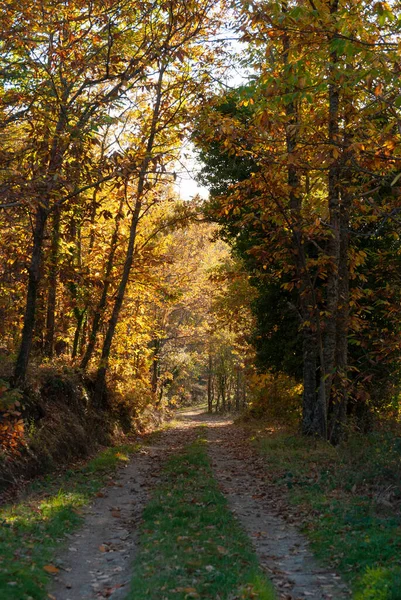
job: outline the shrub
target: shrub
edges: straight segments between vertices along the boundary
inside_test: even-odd
[[[252,416],[256,418],[266,417],[276,421],[294,425],[299,422],[301,416],[302,402],[302,385],[298,383],[295,379],[283,373],[267,373],[263,374],[254,374],[250,380],[250,400],[248,409],[248,413]]]

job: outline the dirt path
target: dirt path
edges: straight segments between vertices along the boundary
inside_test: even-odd
[[[297,530],[278,515],[261,469],[255,462],[255,457],[238,429],[229,418],[213,417],[196,409],[179,413],[177,427],[163,432],[151,446],[146,446],[134,456],[128,466],[120,470],[84,515],[84,524],[80,531],[70,537],[68,547],[56,562],[61,571],[54,580],[48,597],[58,600],[95,600],[101,598],[123,600],[128,593],[137,538],[138,527],[143,509],[158,478],[161,465],[169,454],[176,452],[193,438],[196,426],[206,424],[209,448],[215,475],[233,510],[252,540],[262,566],[273,581],[281,599],[342,600],[349,597],[344,586],[336,574],[319,566],[313,557],[303,536]]]
[[[264,474],[265,465],[249,447],[240,431],[230,421],[213,419],[208,429],[209,449],[215,476],[220,483],[221,489],[228,499],[231,508],[252,540],[261,565],[275,585],[279,598],[287,600],[309,599],[314,600],[342,600],[350,597],[346,587],[337,574],[318,564],[310,550],[306,539],[296,528],[281,517],[274,497]]]
[[[54,562],[61,570],[54,579],[50,588],[50,599],[61,600],[93,600],[101,598],[123,599],[127,596],[132,575],[132,564],[137,543],[138,525],[141,519],[142,511],[149,498],[149,494],[157,482],[161,464],[169,454],[176,452],[185,444],[189,442],[193,433],[190,427],[185,423],[175,429],[163,432],[151,445],[145,446],[133,456],[129,464],[125,467],[121,468],[114,478],[110,478],[109,484],[102,490],[93,504],[85,510],[83,527],[76,533],[69,536],[70,540],[66,549]]]

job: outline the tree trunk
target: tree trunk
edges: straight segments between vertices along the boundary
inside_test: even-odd
[[[30,354],[35,324],[36,306],[40,276],[43,248],[44,233],[48,215],[47,211],[43,206],[39,205],[36,211],[32,253],[30,263],[28,270],[28,285],[21,344],[16,363],[15,368],[13,381],[16,386],[22,384],[25,380]]]
[[[36,211],[32,253],[30,261],[26,305],[25,310],[21,344],[14,372],[14,385],[21,385],[25,379],[31,351],[33,335],[35,324],[37,298],[41,274],[44,234],[49,212],[50,200],[57,184],[54,183],[55,175],[60,171],[67,146],[60,145],[60,138],[66,123],[65,115],[66,111],[64,105],[60,112],[54,135],[50,146],[48,166],[44,169],[43,180],[44,185],[40,192],[40,198]]]
[[[235,408],[238,413],[240,410],[240,391],[241,375],[241,371],[240,367],[237,367],[236,374],[236,380],[235,401]]]
[[[109,254],[104,276],[102,294],[94,314],[88,344],[84,355],[81,362],[80,367],[85,370],[91,359],[96,345],[97,337],[101,323],[102,317],[107,304],[109,288],[111,283],[111,275],[114,264],[115,253],[116,253],[118,243],[119,225],[122,217],[123,205],[125,196],[123,196],[120,201],[119,209],[116,218],[116,222],[110,245]]]
[[[317,344],[316,335],[310,327],[304,327],[303,332],[303,385],[304,383],[303,399],[302,431],[304,435],[314,435],[314,417],[316,409],[317,399],[316,395],[317,387],[317,380],[316,376],[317,364]]]
[[[337,50],[330,53],[331,64],[329,89],[328,142],[335,154],[328,172],[328,201],[330,230],[327,245],[327,255],[330,261],[326,289],[326,309],[329,315],[326,319],[324,334],[324,359],[326,404],[329,405],[336,364],[337,326],[337,314],[339,295],[339,269],[340,247],[340,204],[339,151],[339,112],[340,92],[335,77],[337,69],[338,57]],[[330,10],[332,16],[338,12],[338,0],[332,0]],[[337,34],[333,34],[332,40],[337,38]]]
[[[74,311],[77,323],[74,336],[73,347],[72,351],[71,358],[74,359],[77,357],[79,346],[80,336],[85,315],[85,311],[80,311],[77,308],[76,312]]]
[[[47,313],[46,318],[46,331],[44,343],[44,354],[51,358],[54,353],[55,316],[57,292],[57,284],[59,269],[60,226],[61,214],[61,210],[58,206],[54,211],[53,216],[50,257],[48,284]]]
[[[98,368],[95,384],[95,394],[100,404],[103,404],[105,389],[105,379],[110,355],[111,347],[121,308],[124,300],[125,292],[128,282],[131,269],[133,263],[135,243],[138,223],[141,207],[141,194],[137,199],[131,223],[129,242],[121,280],[118,289],[113,308],[112,315],[108,324],[105,338],[102,350],[100,367]]]
[[[151,387],[153,395],[156,395],[158,389],[159,375],[159,365],[160,339],[155,339],[152,344],[153,348],[152,367]]]
[[[106,374],[108,366],[112,342],[123,302],[133,261],[137,228],[139,220],[148,168],[151,160],[161,107],[163,78],[167,65],[165,64],[160,67],[156,90],[156,95],[149,135],[146,147],[146,151],[138,178],[138,182],[136,198],[131,222],[130,233],[126,257],[124,265],[122,277],[115,300],[112,315],[107,330],[102,350],[101,361],[97,374],[95,384],[95,396],[102,405],[104,397]]]
[[[332,412],[330,422],[330,441],[334,444],[338,444],[343,437],[347,414],[348,396],[348,344],[349,322],[349,303],[350,299],[349,282],[349,218],[351,199],[350,194],[343,194],[341,208],[340,231],[339,281],[339,302],[337,314],[336,373],[334,381],[334,386],[335,396],[333,399]]]
[[[208,364],[208,373],[207,388],[208,410],[209,413],[212,413],[213,408],[212,401],[213,401],[212,396],[212,371],[213,367],[212,356],[211,352],[209,349]]]
[[[287,167],[287,177],[289,188],[290,224],[292,233],[297,278],[300,283],[299,294],[299,301],[302,323],[303,347],[303,382],[304,386],[303,399],[303,413],[302,430],[305,435],[317,435],[321,437],[326,437],[327,422],[324,391],[321,384],[317,393],[317,358],[319,354],[321,366],[321,382],[325,380],[325,371],[322,351],[318,353],[318,349],[322,349],[319,312],[313,283],[308,268],[302,229],[302,196],[300,192],[300,177],[296,161],[290,160]],[[288,156],[293,156],[297,149],[298,141],[299,113],[295,101],[291,101],[286,104],[286,115],[288,120],[286,130],[286,144]],[[283,34],[283,60],[285,69],[291,69],[289,58],[290,48],[290,39],[288,33]],[[283,1],[282,8],[283,12],[287,12],[287,3]],[[287,88],[287,94],[293,91],[291,85]]]

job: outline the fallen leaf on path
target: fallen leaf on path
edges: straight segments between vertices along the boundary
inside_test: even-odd
[[[58,568],[53,565],[49,564],[50,565],[45,565],[43,568],[46,572],[51,574],[55,574],[59,572],[59,568]]]
[[[112,516],[116,518],[121,518],[121,512],[118,510],[112,510],[111,513]]]
[[[107,552],[108,550],[108,548],[104,545],[100,545],[99,547],[99,551],[102,552]]]
[[[194,594],[198,595],[196,589],[192,587],[178,587],[170,591],[174,592],[190,594]]]

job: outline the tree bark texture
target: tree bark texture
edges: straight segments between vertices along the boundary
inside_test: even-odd
[[[61,209],[58,207],[54,210],[52,223],[51,242],[49,263],[48,289],[46,323],[46,330],[44,344],[44,354],[51,358],[54,354],[55,320],[57,293],[57,285],[59,269],[60,226],[61,216]]]
[[[14,385],[21,385],[25,380],[31,349],[35,324],[36,305],[41,274],[42,251],[45,229],[48,215],[47,211],[43,206],[39,205],[36,210],[33,240],[33,246],[30,263],[28,270],[28,282],[26,303],[21,343],[15,367],[14,376]]]

